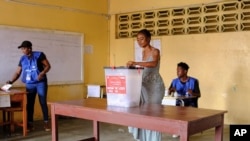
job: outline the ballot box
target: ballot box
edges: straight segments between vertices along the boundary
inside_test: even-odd
[[[106,90],[107,98],[107,104],[112,106],[131,107],[139,106],[140,100],[141,90],[142,80],[143,68],[139,67],[127,68],[129,67],[104,67],[105,73]]]

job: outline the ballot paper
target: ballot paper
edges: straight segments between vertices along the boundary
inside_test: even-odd
[[[8,94],[9,89],[13,86],[10,84],[6,84],[2,86],[1,89],[2,91],[6,91],[5,92],[1,92],[0,97],[0,107],[10,107],[10,94]]]
[[[6,84],[2,86],[1,89],[1,90],[5,91],[9,91],[9,89],[13,86],[10,84]]]

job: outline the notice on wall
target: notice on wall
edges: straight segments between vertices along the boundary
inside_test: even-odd
[[[106,76],[106,91],[107,93],[118,94],[126,94],[126,76]]]
[[[136,39],[134,42],[135,56],[135,61],[142,61],[142,49],[138,44]],[[150,45],[160,50],[161,53],[161,39],[152,39],[150,43]]]

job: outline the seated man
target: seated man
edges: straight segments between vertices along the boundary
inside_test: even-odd
[[[197,96],[194,98],[188,99],[184,99],[185,106],[199,107],[198,106],[198,99],[200,96],[200,94],[199,83],[197,79],[189,76],[187,75],[189,67],[186,63],[182,62],[181,62],[177,64],[177,74],[178,78],[174,79],[173,80],[169,88],[169,94],[173,92],[177,92],[179,94],[177,95],[186,96]],[[180,101],[178,99],[176,105],[178,106],[180,105]]]

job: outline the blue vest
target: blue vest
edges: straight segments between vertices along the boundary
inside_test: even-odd
[[[26,55],[24,55],[22,56],[20,62],[21,60],[21,65],[22,69],[21,78],[22,82],[28,84],[32,84],[42,81],[46,79],[46,75],[39,81],[37,80],[39,79],[37,79],[40,72],[38,68],[37,62],[39,57],[41,54],[41,52],[32,52],[32,55],[30,57]]]
[[[176,89],[177,93],[183,96],[185,96],[187,91],[190,90],[188,89],[194,90],[194,87],[196,79],[195,78],[189,77],[187,82],[186,83],[182,83],[179,78],[174,79],[172,83],[172,87],[174,87]]]

